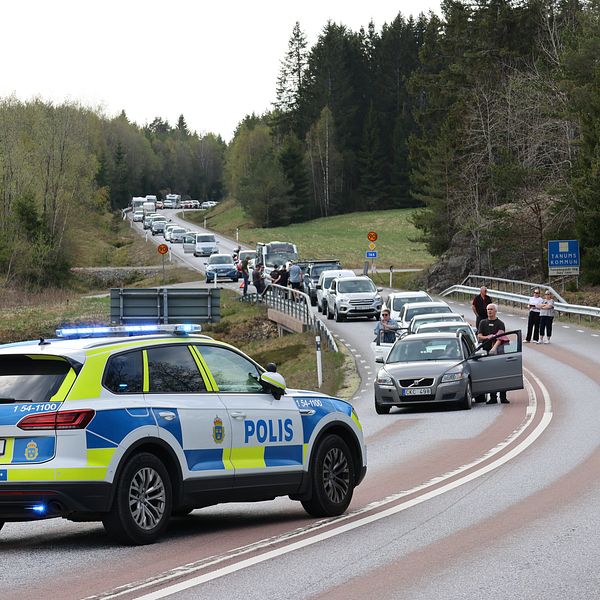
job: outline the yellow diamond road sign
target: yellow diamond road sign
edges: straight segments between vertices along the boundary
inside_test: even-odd
[[[376,246],[375,244],[371,242],[369,245],[369,249],[372,250],[374,250]]]

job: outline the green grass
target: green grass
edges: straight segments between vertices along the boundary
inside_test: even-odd
[[[301,258],[338,258],[345,267],[361,267],[365,260],[365,252],[368,248],[367,233],[374,230],[378,235],[378,239],[375,243],[378,256],[376,263],[378,268],[388,268],[391,264],[396,268],[426,268],[434,262],[434,258],[428,253],[423,243],[415,241],[418,237],[418,232],[410,220],[416,209],[403,209],[346,214],[278,228],[254,228],[249,223],[249,219],[245,217],[239,204],[230,199],[205,213],[186,213],[185,218],[202,226],[206,216],[207,227],[234,239],[238,227],[240,242],[253,246],[257,241],[267,242],[275,240],[290,241],[297,244]]]

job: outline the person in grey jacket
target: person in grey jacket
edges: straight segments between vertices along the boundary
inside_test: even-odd
[[[552,327],[555,314],[554,301],[552,292],[546,289],[543,300],[539,307],[540,309],[540,343],[548,344],[552,335]]]

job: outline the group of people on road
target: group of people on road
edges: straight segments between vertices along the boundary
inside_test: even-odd
[[[479,295],[472,300],[472,309],[476,317],[477,336],[483,347],[489,354],[503,354],[503,345],[509,341],[508,337],[504,335],[506,328],[504,323],[497,316],[497,307],[487,293],[487,287],[481,286]],[[550,343],[553,321],[555,314],[553,294],[550,290],[546,290],[542,299],[539,288],[534,288],[532,297],[528,301],[529,314],[525,343],[529,343],[533,337],[534,343]],[[500,403],[509,403],[505,392],[499,392]],[[491,394],[487,403],[497,403],[498,399],[496,394]],[[475,397],[475,401],[485,401],[485,396]]]
[[[284,287],[290,287],[295,290],[300,290],[302,285],[303,273],[301,267],[293,261],[289,261],[287,264],[283,264],[273,269],[269,276],[269,283],[275,284]],[[264,271],[264,265],[258,263],[252,271],[252,283],[255,287],[258,294],[262,294],[266,290],[267,278]],[[242,274],[244,274],[244,270],[248,271],[248,265],[244,266],[244,261],[242,261]],[[244,286],[244,295],[247,295],[247,285]]]
[[[528,304],[529,311],[527,331],[525,339],[526,344],[532,341],[538,344],[542,343],[549,344],[552,336],[552,329],[555,312],[553,295],[550,290],[545,290],[543,299],[540,294],[540,290],[536,288],[533,292],[533,296],[529,299]]]

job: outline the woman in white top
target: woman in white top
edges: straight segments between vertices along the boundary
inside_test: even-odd
[[[527,331],[525,342],[529,343],[531,341],[533,332],[533,339],[535,343],[539,343],[540,305],[542,302],[539,289],[534,289],[533,294],[528,303],[529,313]]]
[[[543,302],[539,305],[540,311],[540,337],[541,343],[550,343],[550,339],[552,335],[552,326],[555,313],[553,296],[550,290],[545,290]]]

